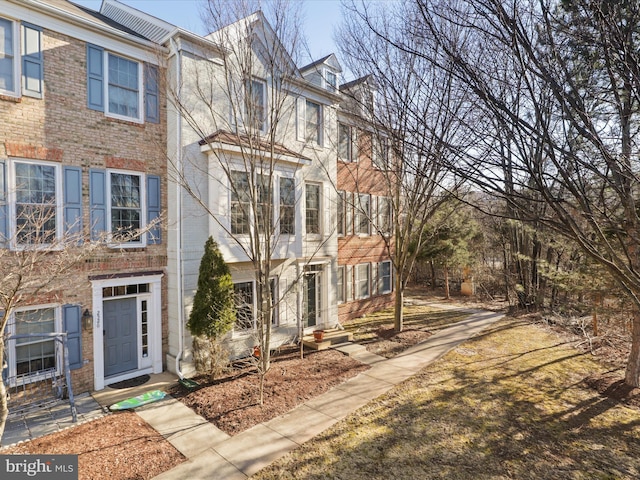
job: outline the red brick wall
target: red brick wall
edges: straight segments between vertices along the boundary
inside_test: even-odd
[[[339,160],[337,168],[337,188],[342,191],[351,192],[367,193],[380,196],[391,196],[387,175],[372,165],[371,156],[371,135],[359,131],[358,140],[358,162],[348,163]],[[349,265],[354,266],[363,263],[376,263],[390,259],[384,237],[375,234],[369,235],[355,235],[351,234],[338,237],[338,266]],[[366,299],[349,301],[338,306],[339,321],[343,322],[366,314],[393,306],[393,294],[373,295]],[[347,219],[353,221],[354,215],[347,215]],[[353,232],[353,228],[347,228],[347,232]]]
[[[338,305],[338,315],[340,323],[348,322],[349,320],[374,312],[385,309],[392,308],[394,304],[393,292],[388,294],[375,296],[365,299],[348,302]]]

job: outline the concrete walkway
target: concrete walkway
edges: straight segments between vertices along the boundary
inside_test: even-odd
[[[469,309],[470,317],[438,332],[427,340],[388,360],[359,349],[347,353],[359,360],[372,365],[370,369],[283,415],[256,426],[232,437],[221,431],[176,400],[170,399],[138,409],[138,414],[153,427],[165,436],[188,460],[174,468],[156,477],[157,480],[190,479],[228,480],[245,479],[330,427],[357,409],[418,372],[427,365],[436,360],[461,343],[474,336],[501,318],[503,314]]]
[[[75,426],[79,424],[94,420],[105,415],[105,410],[86,392],[75,397],[75,403],[77,414],[77,423],[73,423],[69,403],[63,401],[51,406],[39,408],[20,415],[11,415],[7,420],[2,438],[2,446],[6,447],[21,442],[30,440]]]

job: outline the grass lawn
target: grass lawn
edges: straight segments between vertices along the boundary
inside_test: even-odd
[[[589,375],[608,370],[587,354],[582,354],[554,334],[541,327],[508,317],[477,338],[463,344],[421,372],[252,477],[256,479],[448,479],[634,479],[640,477],[640,412],[598,395],[596,391],[586,387],[581,380]]]
[[[409,305],[404,307],[403,317],[404,331],[399,334],[394,334],[394,312],[392,308],[369,314],[363,317],[350,320],[344,323],[345,330],[352,333],[354,342],[367,346],[375,353],[391,358],[404,350],[408,346],[423,340],[440,330],[465,319],[469,316],[468,312],[457,310],[444,310],[437,307],[424,305]]]

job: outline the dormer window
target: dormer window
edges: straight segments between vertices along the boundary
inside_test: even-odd
[[[337,91],[337,75],[333,72],[329,70],[325,70],[325,87],[328,91],[335,92]]]

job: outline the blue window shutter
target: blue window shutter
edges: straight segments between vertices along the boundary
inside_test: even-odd
[[[27,23],[22,23],[22,83],[24,95],[38,98],[42,98],[43,90],[43,64],[42,41],[42,32],[41,28]]]
[[[102,170],[90,170],[90,210],[91,232],[91,240],[97,240],[106,230],[106,213],[107,207],[106,184],[106,171]]]
[[[77,241],[81,241],[82,227],[82,170],[78,167],[65,167],[63,179],[64,181],[64,215],[65,229],[64,227],[65,236],[70,236],[77,237]]]
[[[87,102],[88,108],[100,111],[104,111],[104,79],[103,48],[93,45],[87,44]]]
[[[159,176],[149,175],[147,177],[147,222],[150,223],[154,221],[159,222],[161,207],[161,182]],[[147,233],[147,244],[162,244],[160,223],[156,223]]]
[[[160,119],[159,105],[158,68],[152,65],[145,64],[145,111],[146,121],[153,123],[159,123]]]
[[[64,330],[67,334],[67,341],[69,356],[69,365],[71,370],[77,369],[82,367],[82,342],[81,319],[81,309],[79,305],[63,305],[63,326]]]
[[[6,163],[0,160],[0,244],[8,240],[9,235],[8,228],[8,213],[7,196],[6,173]]]

